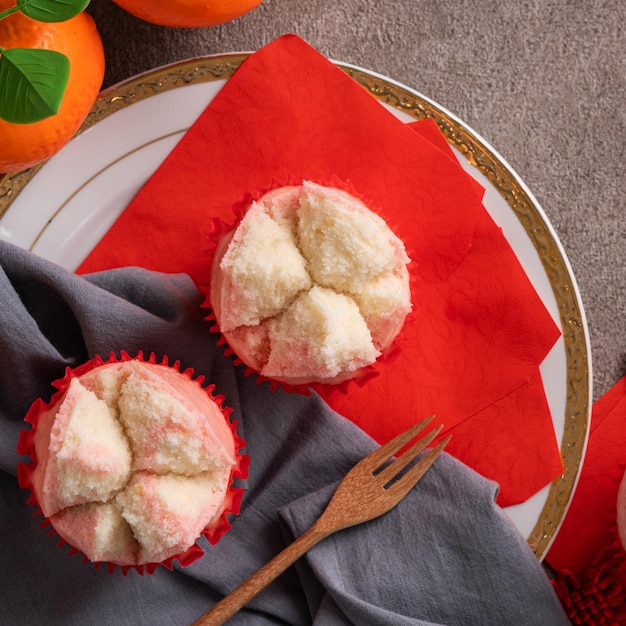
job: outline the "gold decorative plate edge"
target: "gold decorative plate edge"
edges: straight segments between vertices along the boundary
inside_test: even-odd
[[[548,226],[542,212],[514,175],[495,153],[471,131],[440,107],[406,88],[359,68],[337,63],[335,64],[377,99],[419,120],[433,119],[447,140],[475,167],[486,176],[516,215],[536,249],[548,278],[557,302],[564,341],[567,369],[567,390],[564,428],[561,444],[561,455],[565,472],[551,483],[540,517],[527,540],[537,559],[543,559],[560,526],[576,484],[579,467],[582,462],[587,434],[590,406],[589,358],[584,318],[567,262]],[[230,78],[250,53],[236,53],[212,56],[180,62],[150,71],[106,89],[99,96],[77,135],[113,113],[147,97],[183,86]],[[42,167],[43,163],[23,172],[0,175],[0,219],[25,186]]]

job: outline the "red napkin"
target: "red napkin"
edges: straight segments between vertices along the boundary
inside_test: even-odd
[[[445,292],[432,293],[422,308],[415,307],[418,324],[405,330],[406,345],[393,362],[393,376],[378,376],[359,389],[351,389],[348,395],[331,392],[324,396],[334,408],[383,442],[407,427],[415,414],[459,415],[458,421],[446,419],[442,437],[452,430],[455,435],[445,449],[483,475],[500,483],[498,502],[503,506],[522,502],[561,473],[562,467],[546,398],[538,367],[525,367],[537,361],[535,328],[551,329],[543,308],[501,230],[484,209],[479,215],[471,249],[445,283]],[[523,367],[527,380],[510,392],[483,405],[477,404],[485,397],[473,392],[486,384],[493,393],[497,388],[506,389],[507,381],[498,382],[498,377],[508,378],[511,372],[497,371],[497,363]],[[409,124],[411,128],[454,158],[450,147],[433,120]],[[394,414],[405,415],[406,419],[380,420],[380,415],[389,414],[390,397]],[[424,354],[436,356],[440,364],[438,370],[424,359]],[[423,333],[422,318],[434,332]],[[519,313],[533,316],[520,325]],[[475,182],[475,191],[482,196],[482,187]],[[420,385],[420,380],[428,380],[432,385]],[[515,358],[509,350],[519,350]],[[415,394],[408,392],[416,384]],[[404,383],[407,393],[400,392]],[[413,346],[421,346],[417,354]],[[523,340],[527,331],[529,342]]]
[[[546,557],[546,562],[557,572],[555,587],[574,624],[626,624],[626,554],[617,534],[616,511],[617,495],[626,467],[626,376],[593,405],[591,422],[585,460],[574,495],[566,516],[553,544]]]
[[[626,376],[594,404],[584,465],[567,515],[547,556],[548,563],[557,570],[569,570],[579,577],[585,568],[602,549],[609,531],[615,522],[617,494],[626,466]]]
[[[216,219],[230,226],[236,221],[231,207],[270,188],[307,179],[323,184],[338,184],[355,191],[382,216],[404,242],[411,259],[413,312],[400,335],[394,361],[376,364],[378,376],[362,386],[350,385],[346,394],[327,388],[321,391],[329,404],[382,442],[426,414],[437,413],[448,431],[457,433],[449,447],[452,453],[500,483],[500,502],[504,505],[521,502],[561,473],[561,461],[537,368],[560,334],[499,229],[482,206],[482,188],[460,167],[434,123],[404,125],[348,76],[296,36],[283,36],[247,58],[79,269],[80,273],[133,264],[166,272],[187,272],[199,285],[208,281],[205,250]]]

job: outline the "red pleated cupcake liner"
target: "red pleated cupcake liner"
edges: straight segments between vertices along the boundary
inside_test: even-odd
[[[32,428],[20,432],[17,448],[17,453],[30,458],[30,462],[19,462],[17,469],[18,484],[22,488],[31,491],[25,503],[38,507],[35,516],[44,516],[34,491],[32,477],[38,462],[35,446],[35,435],[42,413],[55,405],[62,399],[68,388],[71,380],[103,365],[134,360],[170,368],[175,370],[203,390],[221,411],[234,437],[236,464],[231,470],[227,490],[220,515],[205,528],[194,544],[184,551],[157,563],[148,563],[137,565],[106,562],[92,562],[97,570],[104,564],[112,574],[118,567],[125,576],[131,569],[141,574],[152,574],[160,566],[172,571],[175,560],[184,568],[202,557],[206,552],[196,543],[200,536],[205,536],[211,545],[215,545],[232,527],[228,516],[240,514],[242,497],[245,489],[233,486],[235,479],[244,479],[248,476],[249,456],[242,451],[247,444],[237,433],[238,422],[232,419],[232,409],[224,404],[225,396],[215,393],[215,385],[202,386],[206,378],[202,375],[194,376],[195,372],[191,367],[181,371],[181,362],[177,359],[170,365],[166,355],[159,362],[153,352],[146,359],[142,350],[133,357],[123,350],[117,355],[112,351],[106,359],[97,355],[92,359],[74,368],[67,367],[63,378],[54,381],[50,384],[56,389],[49,401],[44,402],[40,397],[33,402],[24,419]],[[71,545],[55,528],[52,522],[46,517],[40,527],[50,527],[49,537],[59,536],[58,547],[70,545],[69,555],[81,554],[84,564],[92,561],[80,550]]]
[[[243,194],[230,208],[232,219],[215,218],[211,222],[205,250],[206,281],[200,282],[197,286],[204,298],[201,307],[207,311],[205,319],[210,325],[209,331],[220,334],[217,345],[224,348],[224,355],[233,359],[234,366],[243,366],[245,376],[255,376],[258,384],[268,383],[272,392],[280,389],[284,392],[310,396],[313,391],[326,398],[335,393],[348,394],[353,385],[361,387],[380,374],[380,368],[389,366],[397,356],[403,345],[402,339],[404,328],[412,321],[413,313],[408,314],[399,333],[374,363],[359,369],[353,377],[334,384],[317,382],[297,384],[281,381],[265,376],[245,362],[230,345],[228,340],[221,330],[212,308],[210,295],[211,283],[211,271],[220,242],[236,229],[252,202],[257,201],[270,191],[288,186],[301,186],[304,180],[292,178],[280,179],[272,178],[269,182]],[[307,178],[312,182],[327,187],[339,189],[361,201],[368,209],[382,218],[393,233],[402,240],[393,224],[364,192],[357,190],[351,181],[344,181],[335,176],[319,179]],[[416,293],[417,273],[409,270],[409,280],[411,297]],[[411,250],[407,249],[407,255],[412,258]]]

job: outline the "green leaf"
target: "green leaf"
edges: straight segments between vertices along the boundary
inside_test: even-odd
[[[12,123],[26,124],[42,120],[58,112],[69,77],[69,61],[66,56],[55,51],[42,49],[14,48],[6,50],[0,48],[0,118]]]
[[[17,6],[23,14],[32,19],[43,22],[60,22],[68,20],[82,12],[88,5],[90,0],[17,0]]]

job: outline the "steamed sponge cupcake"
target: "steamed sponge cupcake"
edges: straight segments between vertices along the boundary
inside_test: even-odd
[[[399,333],[411,308],[408,266],[410,260],[401,241],[380,217],[357,198],[342,190],[305,181],[302,185],[276,188],[250,204],[236,228],[219,242],[212,268],[209,302],[220,330],[231,348],[242,361],[263,376],[286,384],[337,383],[355,377],[388,350]]]
[[[229,420],[229,411],[191,376],[163,363],[127,358],[106,363],[98,360],[70,373],[56,385],[60,389],[47,405],[37,401],[25,419],[34,426],[20,437],[20,453],[31,455],[32,463],[20,465],[20,484],[31,489],[33,498],[58,534],[75,549],[81,551],[90,561],[137,567],[171,562],[174,557],[191,562],[190,555],[200,551],[194,543],[203,534],[215,541],[227,529],[226,514],[238,511],[238,491],[232,488],[232,477],[245,475],[244,458],[238,450],[243,445]]]

